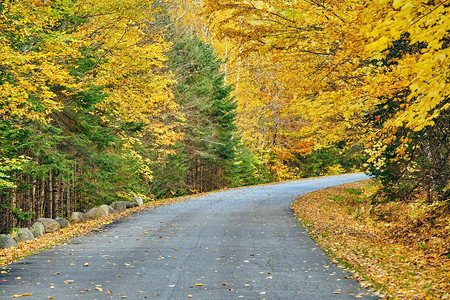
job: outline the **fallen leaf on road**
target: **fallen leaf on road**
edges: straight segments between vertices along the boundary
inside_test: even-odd
[[[14,298],[19,298],[28,296],[32,296],[32,294],[30,293],[25,293],[23,294],[16,294],[11,297]]]

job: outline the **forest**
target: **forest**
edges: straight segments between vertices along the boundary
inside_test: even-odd
[[[450,3],[442,0],[345,0],[266,0],[254,1],[232,0],[41,0],[4,0],[0,5],[0,231],[7,234],[13,227],[30,225],[36,218],[65,216],[98,205],[139,196],[148,201],[233,187],[347,172],[366,171],[379,180],[380,188],[374,201],[409,201],[420,196],[428,203],[449,203],[449,159]]]

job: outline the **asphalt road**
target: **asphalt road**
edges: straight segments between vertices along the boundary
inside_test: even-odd
[[[307,235],[290,210],[290,204],[299,195],[330,186],[367,178],[360,174],[314,179],[263,186],[238,189],[211,194],[182,203],[146,210],[119,221],[87,236],[73,239],[66,244],[27,258],[4,268],[7,274],[0,274],[0,299],[9,299],[16,294],[33,294],[26,299],[239,299],[344,299],[357,297],[374,298],[346,273],[333,264],[324,253]]]

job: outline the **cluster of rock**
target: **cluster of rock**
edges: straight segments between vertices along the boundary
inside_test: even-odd
[[[105,217],[117,211],[120,212],[124,211],[129,208],[143,205],[143,201],[141,197],[134,197],[133,202],[127,201],[119,201],[115,202],[110,205],[102,205],[91,209],[85,213],[77,212],[71,212],[70,221],[64,218],[51,219],[49,218],[40,218],[29,228],[20,228],[16,234],[12,237],[10,235],[0,234],[0,248],[6,248],[17,247],[19,242],[26,242],[45,235],[47,233],[52,233],[69,226],[70,222],[75,223],[82,223],[91,220],[96,220],[100,218]]]

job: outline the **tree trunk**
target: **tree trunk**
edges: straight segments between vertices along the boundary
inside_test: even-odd
[[[49,209],[48,216],[49,218],[53,218],[53,212],[54,214],[53,205],[53,180],[52,171],[50,171],[49,180]]]

